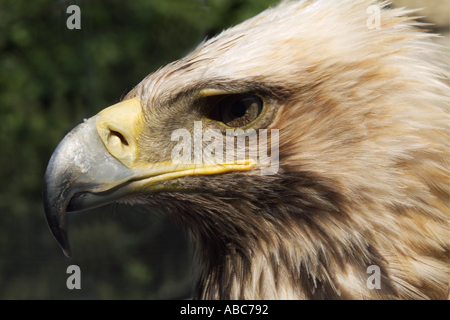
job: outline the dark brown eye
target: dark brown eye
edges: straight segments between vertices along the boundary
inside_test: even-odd
[[[261,113],[263,108],[263,101],[258,96],[233,95],[225,98],[220,101],[217,106],[212,112],[211,116],[214,120],[221,121],[226,125],[230,127],[242,127],[247,125],[254,121]]]

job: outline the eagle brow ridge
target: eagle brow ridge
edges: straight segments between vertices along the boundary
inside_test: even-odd
[[[252,77],[250,78],[236,80],[232,79],[218,79],[203,81],[192,86],[183,88],[179,91],[160,102],[166,105],[170,105],[176,103],[181,100],[194,100],[199,98],[198,93],[203,90],[208,89],[223,91],[223,95],[230,94],[255,93],[278,100],[283,100],[292,94],[280,85],[271,84],[264,81],[263,77]]]

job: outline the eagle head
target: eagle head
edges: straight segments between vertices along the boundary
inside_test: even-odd
[[[194,248],[196,297],[202,299],[437,299],[446,297],[449,283],[449,103],[448,68],[438,62],[440,50],[430,39],[434,36],[422,31],[406,9],[390,9],[385,2],[363,1],[299,0],[281,3],[203,43],[185,58],[167,65],[143,79],[121,102],[102,111],[78,126],[63,139],[52,156],[45,175],[44,202],[46,217],[51,231],[66,255],[70,255],[65,219],[66,212],[84,210],[116,201],[159,208],[187,232]],[[376,270],[378,277],[377,288],[371,287],[368,270]],[[371,26],[371,12],[375,12],[380,26]]]

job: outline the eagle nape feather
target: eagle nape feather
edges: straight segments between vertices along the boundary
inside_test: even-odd
[[[283,2],[203,43],[186,57],[167,65],[143,79],[120,103],[106,109],[78,126],[62,140],[49,162],[44,181],[44,207],[49,228],[67,256],[71,255],[66,229],[65,212],[84,210],[116,201],[159,208],[186,231],[194,248],[196,293],[197,299],[447,299],[450,275],[449,250],[449,69],[442,61],[443,49],[432,42],[435,35],[422,31],[411,10],[389,8],[388,3],[369,0],[301,0]],[[378,26],[370,26],[369,6],[378,14]],[[252,141],[256,141],[257,150],[252,153]]]

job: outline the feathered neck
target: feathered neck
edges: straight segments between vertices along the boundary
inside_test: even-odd
[[[173,220],[187,230],[195,249],[196,283],[196,298],[201,299],[333,299],[381,297],[379,292],[372,292],[366,287],[368,266],[375,264],[385,269],[386,262],[365,238],[367,229],[355,227],[355,222],[345,211],[345,201],[340,194],[334,191],[331,183],[304,175],[285,173],[280,176],[240,176],[230,180],[231,175],[216,176],[207,183],[215,182],[215,188],[209,188],[209,192],[170,194],[158,197]],[[382,279],[384,287],[383,294],[394,295],[395,291],[386,276]],[[185,189],[195,185],[197,189],[202,187],[202,179],[194,178],[186,180]],[[244,192],[239,191],[247,179],[253,183]],[[349,280],[353,288],[350,292],[346,289]],[[221,186],[228,186],[224,191]],[[337,226],[334,231],[332,225]]]
[[[399,233],[397,224],[386,224],[386,218],[404,213],[411,208],[395,208],[370,220],[365,214],[375,215],[375,212],[364,212],[355,203],[355,199],[349,199],[340,191],[335,181],[329,181],[303,173],[285,171],[276,176],[220,175],[208,180],[206,185],[201,177],[191,177],[182,183],[185,189],[195,186],[197,190],[205,188],[202,192],[162,194],[152,199],[154,205],[162,206],[172,219],[186,230],[194,246],[195,258],[196,299],[437,299],[446,297],[448,269],[445,250],[441,250],[432,243],[428,243],[427,256],[414,252],[415,248],[405,244],[405,237],[422,237],[414,232]],[[377,266],[380,274],[380,289],[368,287],[371,266]],[[432,261],[436,268],[431,274],[424,273]],[[370,204],[369,199],[359,199],[359,201]],[[416,241],[425,241],[428,236],[424,236]],[[243,188],[247,181],[249,186]],[[418,274],[424,275],[420,280]],[[443,221],[435,221],[442,225]]]

